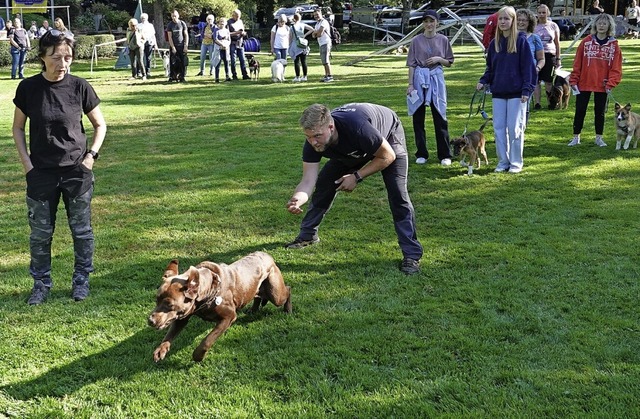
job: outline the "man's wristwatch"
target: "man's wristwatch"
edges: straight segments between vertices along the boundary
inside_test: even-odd
[[[95,151],[91,150],[88,150],[86,153],[86,155],[91,155],[94,160],[97,160],[99,157],[99,153]]]
[[[353,174],[356,179],[357,183],[359,183],[363,181],[363,179],[356,170]]]

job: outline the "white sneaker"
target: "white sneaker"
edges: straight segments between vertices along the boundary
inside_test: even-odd
[[[450,166],[451,164],[451,159],[447,158],[446,158],[442,160],[441,161],[441,165],[444,166]]]
[[[607,145],[603,140],[601,136],[596,136],[595,144],[599,146],[600,147],[606,147]]]
[[[512,167],[508,170],[509,173],[516,174],[521,172],[522,170],[522,168]]]
[[[295,83],[300,82],[300,78],[298,77],[294,77],[293,82]]]
[[[306,82],[307,80],[307,76],[304,76],[300,78],[301,83],[302,82]]]
[[[420,157],[416,159],[416,164],[425,164],[427,163],[427,159],[422,157]]]
[[[580,137],[576,136],[574,136],[574,137],[570,142],[568,145],[569,146],[575,146],[580,144]]]

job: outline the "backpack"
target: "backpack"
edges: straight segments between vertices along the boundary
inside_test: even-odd
[[[332,43],[333,46],[341,44],[341,35],[338,29],[334,26],[330,26],[330,35]]]

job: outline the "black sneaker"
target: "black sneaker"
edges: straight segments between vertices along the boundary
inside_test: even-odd
[[[81,301],[87,298],[89,294],[89,283],[88,279],[83,281],[74,281],[72,285],[72,298],[76,301]]]
[[[317,243],[321,240],[317,237],[315,237],[309,240],[306,240],[299,237],[297,237],[293,242],[287,243],[284,247],[287,249],[298,249],[303,248]]]
[[[35,280],[30,297],[27,303],[30,305],[37,305],[42,304],[46,300],[48,296],[50,291],[50,287],[45,285],[42,280]]]
[[[242,79],[245,80],[249,80],[252,78],[248,75],[243,75]]]
[[[409,258],[404,258],[401,265],[400,270],[407,275],[411,275],[419,272],[420,270],[419,262],[420,261]]]
[[[238,76],[237,75],[233,75],[233,80],[238,80]]]

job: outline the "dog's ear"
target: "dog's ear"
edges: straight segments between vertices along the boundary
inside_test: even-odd
[[[217,273],[213,272],[212,273],[212,288],[219,288],[221,284],[220,276]]]
[[[185,288],[186,288],[184,293],[185,297],[193,300],[197,298],[199,287],[199,271],[195,267],[191,266],[189,269],[188,274],[189,276]]]
[[[621,108],[621,106],[617,101],[615,104],[615,110],[616,112],[620,110],[619,109]]]
[[[631,111],[631,105],[629,102],[625,107],[625,108],[627,111]]]
[[[179,260],[175,259],[170,262],[165,271],[163,275],[163,279],[167,279],[174,276],[178,275],[178,261]]]

